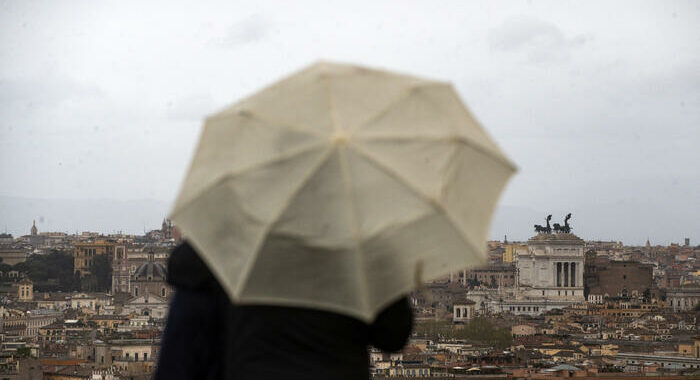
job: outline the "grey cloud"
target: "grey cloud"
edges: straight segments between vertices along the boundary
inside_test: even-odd
[[[575,212],[574,228],[585,238],[608,236],[635,242],[649,234],[653,241],[671,241],[687,235],[697,242],[698,176],[693,163],[700,162],[698,144],[700,115],[700,50],[696,49],[700,9],[685,3],[610,2],[604,15],[596,4],[559,2],[543,4],[447,1],[439,8],[399,1],[377,4],[359,1],[351,4],[233,3],[171,7],[166,1],[143,4],[77,3],[53,7],[18,1],[0,16],[0,184],[0,194],[41,198],[172,199],[184,174],[204,116],[288,73],[320,58],[359,63],[448,80],[456,83],[465,102],[521,169],[502,198],[502,204],[534,210],[517,221],[506,214],[493,228],[496,238],[521,227],[523,239],[544,212]],[[68,211],[45,212],[51,205],[20,209],[4,207],[0,198],[0,227],[17,219],[23,234],[34,217],[45,215],[44,230],[55,228],[131,228],[138,232],[149,214],[159,223],[167,206],[141,214],[116,206],[119,215],[103,223],[106,213],[77,212],[72,220]],[[654,224],[670,215],[683,217],[657,228]]]
[[[12,79],[0,79],[0,112],[4,108],[24,107],[34,109],[41,107],[54,105],[63,102],[82,97],[91,97],[91,98],[104,96],[104,93],[97,87],[85,85],[69,80],[45,79],[40,78],[27,80],[14,78]]]
[[[261,14],[254,14],[232,25],[224,36],[215,40],[216,44],[222,47],[233,47],[258,42],[264,39],[268,36],[271,29],[271,23]]]
[[[681,65],[677,65],[669,70],[654,72],[642,77],[639,76],[627,78],[631,86],[638,86],[640,91],[650,96],[669,95],[681,95],[689,93],[700,94],[700,60],[689,61]]]
[[[171,119],[191,121],[199,121],[209,114],[215,112],[217,107],[212,97],[208,94],[193,94],[188,96],[179,98],[166,102],[167,112],[167,116]]]
[[[568,37],[553,23],[526,16],[508,18],[500,27],[491,30],[489,34],[489,42],[492,49],[503,51],[520,51],[525,52],[530,60],[537,62],[567,60],[569,56],[569,50],[584,45],[590,37],[580,35],[572,37]]]

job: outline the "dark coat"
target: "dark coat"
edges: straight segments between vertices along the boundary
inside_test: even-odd
[[[189,244],[185,243],[173,250],[168,266],[168,280],[176,289],[162,342],[158,366],[154,379],[160,380],[193,379],[369,379],[369,360],[367,348],[370,344],[385,351],[397,351],[403,347],[409,337],[412,326],[412,315],[407,299],[403,298],[384,309],[371,325],[357,319],[335,313],[303,308],[273,306],[233,305],[209,270]]]

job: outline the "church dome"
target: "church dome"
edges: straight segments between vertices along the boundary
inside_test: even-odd
[[[167,271],[164,265],[161,264],[154,261],[149,261],[145,263],[140,265],[136,270],[134,274],[134,281],[166,281],[167,275]]]

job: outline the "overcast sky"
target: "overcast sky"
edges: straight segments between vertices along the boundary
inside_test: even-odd
[[[700,1],[550,1],[429,1],[261,2],[181,3],[173,1],[58,2],[0,1],[0,195],[48,199],[173,200],[184,175],[204,117],[292,71],[321,59],[365,64],[454,82],[464,101],[521,169],[504,194],[501,205],[526,208],[545,215],[553,210],[627,209],[642,210],[639,219],[612,212],[600,217],[617,218],[627,231],[603,237],[639,242],[652,234],[658,242],[700,238]],[[654,236],[656,225],[667,223],[668,215],[679,215],[683,222],[662,236]]]

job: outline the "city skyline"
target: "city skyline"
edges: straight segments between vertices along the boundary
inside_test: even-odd
[[[590,378],[614,380],[700,378],[700,2],[691,0],[561,1],[557,0],[329,1],[316,0],[251,2],[214,0],[205,2],[0,0],[0,379],[302,378],[415,379],[458,378],[527,379]]]
[[[42,200],[0,196],[0,211],[13,217],[0,222],[0,232],[7,232],[16,237],[29,234],[34,220],[40,232],[63,232],[71,234],[86,232],[96,232],[108,234],[124,233],[130,235],[141,235],[151,230],[160,228],[163,219],[167,218],[169,203],[152,200],[135,200],[127,201],[101,200]],[[505,236],[510,241],[525,241],[536,235],[532,224],[544,224],[544,214],[553,214],[552,223],[562,223],[566,212],[557,210],[543,211],[519,207],[501,206],[495,213],[489,240],[503,241]],[[682,244],[687,237],[693,246],[697,245],[699,240],[691,233],[683,236],[677,235],[670,238],[660,238],[661,234],[646,235],[636,232],[637,239],[628,240],[620,238],[619,232],[608,225],[597,228],[583,224],[578,214],[574,214],[572,220],[573,232],[587,241],[619,241],[629,245],[644,246],[648,238],[652,245],[666,246],[673,243]],[[596,220],[596,210],[592,210],[583,220]],[[25,213],[13,210],[12,205],[33,210]]]

